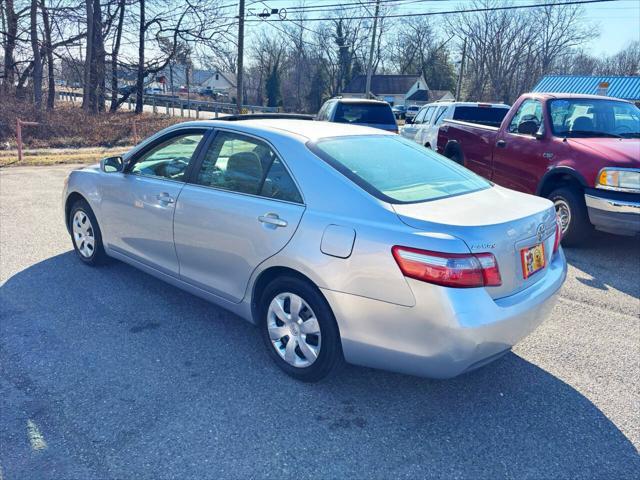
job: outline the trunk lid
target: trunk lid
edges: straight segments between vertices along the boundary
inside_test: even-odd
[[[503,285],[495,287],[485,287],[488,293],[495,299],[515,294],[540,280],[546,275],[553,250],[556,220],[555,211],[552,203],[543,198],[517,192],[497,186],[467,194],[427,202],[408,204],[394,204],[393,208],[404,223],[419,230],[445,232],[462,239],[473,253],[490,252],[497,258]],[[525,280],[522,267],[521,250],[541,243],[544,245],[545,267]]]

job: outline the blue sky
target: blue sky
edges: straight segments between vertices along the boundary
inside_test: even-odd
[[[599,26],[600,34],[599,38],[593,40],[589,43],[593,53],[603,53],[607,54],[616,53],[629,43],[635,40],[640,40],[640,1],[636,0],[624,0],[608,3],[594,4],[584,6],[585,12],[585,20]]]
[[[640,40],[640,0],[618,0],[614,1],[582,5],[584,12],[584,21],[591,28],[600,35],[595,35],[592,41],[585,45],[585,49],[593,54],[609,55],[617,52],[634,40]],[[448,10],[454,10],[472,6],[472,0],[450,0],[416,1],[407,0],[399,2],[394,9],[394,13],[422,12]],[[271,0],[247,0],[248,5],[254,4],[254,9],[261,10],[266,6],[273,8],[286,8],[301,4],[318,6],[324,4],[335,4],[341,2],[333,0]],[[539,3],[543,0],[512,0],[512,3],[521,4],[528,4]],[[343,0],[344,4],[357,4],[358,0]],[[433,16],[435,26],[439,23],[438,16]],[[368,7],[373,10],[371,4],[372,0],[368,0]]]

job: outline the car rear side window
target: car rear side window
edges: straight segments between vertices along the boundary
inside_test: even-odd
[[[499,127],[509,110],[508,108],[493,107],[489,106],[485,107],[481,106],[459,106],[454,109],[453,118],[455,120],[481,124],[489,126]]]
[[[379,199],[392,203],[410,203],[421,202],[468,193],[490,187],[490,183],[463,167],[427,149],[399,136],[391,135],[363,135],[326,138],[306,145],[317,155],[362,188]]]
[[[382,103],[378,104],[372,103],[345,103],[339,102],[335,111],[334,121],[340,123],[363,124],[388,124],[395,125],[395,118],[390,106]]]
[[[218,132],[206,152],[195,182],[200,185],[209,186],[242,193],[257,195],[280,200],[302,203],[302,198],[294,182],[284,165],[268,144],[254,138],[229,132]]]

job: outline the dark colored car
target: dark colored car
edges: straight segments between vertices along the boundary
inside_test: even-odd
[[[640,233],[640,109],[631,102],[601,96],[542,93],[522,95],[510,110],[498,128],[460,120],[446,120],[440,129],[438,139],[439,152],[500,185],[516,190],[546,197],[554,202],[562,227],[565,245],[580,243],[592,227],[615,234],[636,235]]]
[[[334,98],[327,101],[321,108],[316,116],[316,120],[367,126],[398,133],[398,126],[390,105],[386,102],[374,100],[360,99]]]
[[[407,109],[406,110],[406,106],[402,105],[396,105],[392,107],[392,111],[396,118],[400,120],[405,118]]]

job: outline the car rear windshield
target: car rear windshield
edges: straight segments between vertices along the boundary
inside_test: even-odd
[[[428,201],[468,193],[490,187],[490,183],[463,167],[428,149],[396,135],[363,135],[326,138],[307,145],[313,152],[366,191],[378,198],[389,203],[412,203]]]
[[[497,107],[467,106],[459,106],[454,109],[453,119],[461,121],[491,126],[499,127],[509,110],[508,108]]]
[[[339,102],[337,107],[334,119],[335,122],[357,124],[388,124],[395,125],[395,118],[390,106],[386,104],[348,103],[343,103]]]

